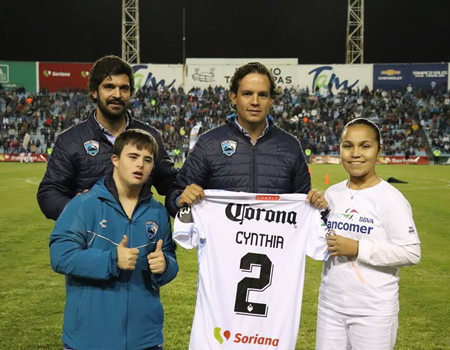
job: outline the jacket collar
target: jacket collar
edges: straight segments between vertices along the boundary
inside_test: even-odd
[[[119,200],[117,189],[111,172],[110,174],[103,177],[96,183],[92,189],[96,191],[98,195],[99,199],[103,200],[127,217],[123,208]],[[152,195],[150,186],[146,183],[143,187],[139,195],[139,199],[133,212],[133,217],[136,211],[142,202],[151,199]]]
[[[111,172],[111,173],[105,176],[105,178],[104,183],[106,188],[118,203],[120,203],[120,202],[116,185]],[[138,205],[143,201],[144,201],[152,197],[152,194],[151,189],[148,183],[147,183],[142,187],[138,200]]]
[[[102,129],[96,118],[96,110],[95,110],[91,112],[88,118],[88,122],[91,129],[100,131],[101,133]],[[131,115],[131,111],[127,111],[125,115],[127,119],[127,124],[126,129],[128,129],[132,127],[134,121]]]
[[[250,137],[247,131],[238,124],[237,116],[238,115],[234,113],[227,117],[226,123],[233,129],[241,134],[251,141]],[[266,119],[267,123],[268,124],[264,130],[262,135],[259,136],[258,140],[262,138],[264,138],[270,133],[271,129],[275,126],[274,122],[274,118],[269,114]]]

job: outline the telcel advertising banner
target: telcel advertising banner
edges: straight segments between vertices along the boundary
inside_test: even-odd
[[[38,68],[39,88],[43,88],[47,89],[51,92],[68,89],[76,89],[80,90],[87,89],[89,76],[93,63],[55,63],[39,62]]]

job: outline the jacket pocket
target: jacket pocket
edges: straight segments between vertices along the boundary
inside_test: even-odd
[[[76,313],[75,320],[75,330],[81,330],[85,329],[88,325],[89,315],[88,311],[90,307],[90,298],[89,287],[86,287],[82,288],[79,294],[79,300],[78,300]]]

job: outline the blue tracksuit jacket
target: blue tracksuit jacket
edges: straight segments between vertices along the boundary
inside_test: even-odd
[[[127,217],[118,200],[117,192],[113,179],[109,176],[99,180],[90,191],[76,197],[68,204],[58,219],[50,238],[50,248],[51,264],[55,271],[66,275],[66,301],[62,342],[78,350],[141,350],[163,343],[163,311],[159,296],[159,287],[171,281],[176,276],[178,269],[175,253],[176,246],[172,240],[170,220],[165,208],[152,197],[150,190],[143,191],[131,219]],[[117,246],[121,241],[125,233],[128,237],[128,248],[139,248],[139,254],[135,271],[120,271],[117,266]],[[146,255],[155,250],[158,239],[163,239],[163,250],[167,264],[167,270],[161,275],[151,275]]]

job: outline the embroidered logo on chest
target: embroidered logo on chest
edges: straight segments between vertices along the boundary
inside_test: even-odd
[[[159,225],[154,221],[153,221],[150,220],[145,222],[145,226],[146,232],[147,235],[150,240],[154,238],[156,235],[159,229]]]
[[[84,143],[84,147],[88,155],[95,156],[99,153],[99,150],[100,146],[98,141],[93,140],[89,140]]]
[[[236,153],[237,147],[237,142],[232,140],[227,140],[222,142],[221,143],[221,147],[223,154],[225,154],[227,156],[231,156]]]

